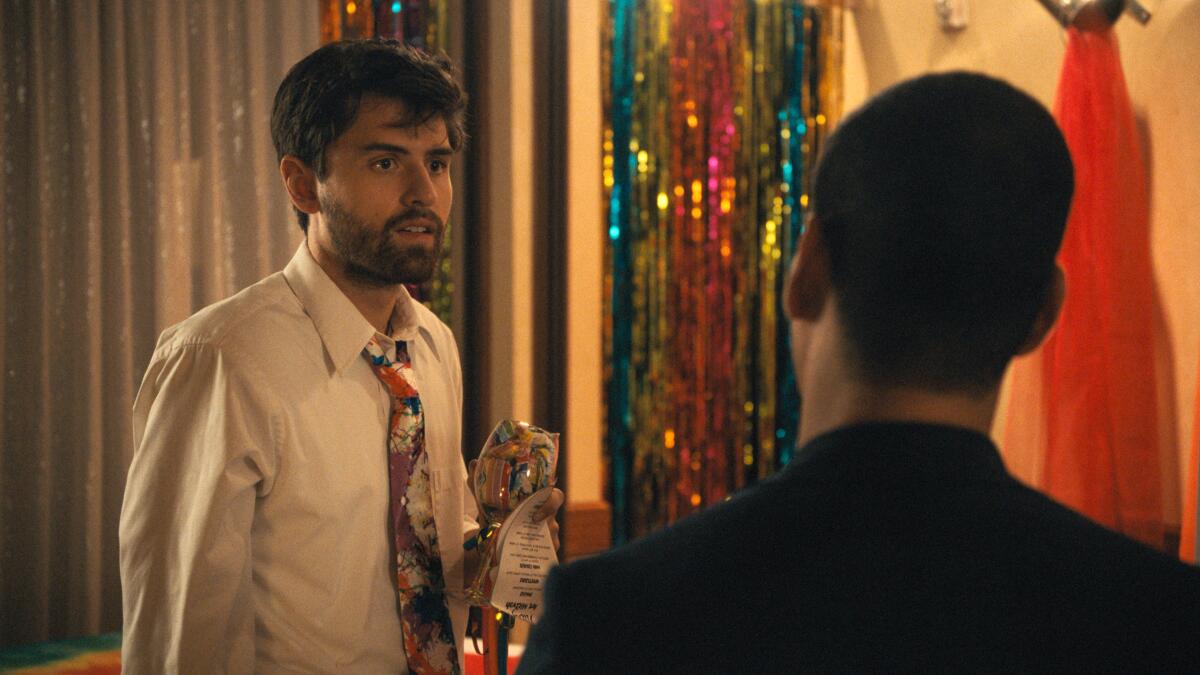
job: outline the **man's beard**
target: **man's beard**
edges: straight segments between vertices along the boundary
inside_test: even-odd
[[[371,286],[389,286],[399,284],[421,284],[432,278],[441,251],[444,223],[433,211],[423,208],[410,208],[389,219],[380,231],[374,231],[363,221],[333,199],[321,200],[321,209],[329,228],[334,252],[343,262],[347,278]],[[417,217],[430,221],[436,225],[433,249],[416,245],[404,246],[394,242],[392,233],[405,225],[406,221]]]

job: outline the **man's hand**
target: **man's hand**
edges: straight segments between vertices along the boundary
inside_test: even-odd
[[[556,514],[565,502],[565,496],[561,489],[554,488],[544,504],[540,506],[535,515],[535,521],[549,520],[548,524],[554,547],[556,550],[560,548],[559,525],[556,518]],[[477,468],[478,460],[473,458],[468,464],[469,480],[472,495],[474,496],[475,474]],[[483,514],[484,512],[476,496],[476,502],[478,517],[481,527],[486,527],[487,523]]]
[[[564,493],[559,488],[553,488],[550,495],[545,502],[540,506],[535,514],[535,520],[538,521],[548,520],[548,524],[554,547],[557,551],[560,547],[559,532],[559,524],[556,518],[557,513],[564,503],[565,499]]]

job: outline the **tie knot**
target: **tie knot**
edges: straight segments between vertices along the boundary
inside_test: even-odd
[[[387,343],[392,342],[376,334],[370,338],[362,353],[372,366],[394,368],[400,366],[407,366],[409,362],[406,341],[394,341],[394,355],[389,358]]]
[[[378,335],[373,335],[363,350],[364,355],[373,365],[380,366],[387,366],[391,364],[391,360],[387,357],[385,348],[380,340]]]
[[[407,399],[415,399],[418,395],[416,388],[410,380],[412,373],[411,365],[405,343],[401,341],[395,342],[395,357],[394,361],[387,356],[384,345],[384,341],[377,336],[373,336],[364,348],[362,353],[369,363],[374,374],[383,382],[394,398]]]

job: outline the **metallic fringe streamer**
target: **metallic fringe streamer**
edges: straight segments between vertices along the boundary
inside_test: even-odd
[[[371,37],[388,37],[402,40],[408,44],[433,52],[446,49],[448,42],[448,14],[445,0],[318,0],[320,8],[322,44],[338,40]],[[453,292],[453,280],[450,256],[452,227],[447,221],[443,244],[445,254],[441,256],[434,278],[428,283],[412,289],[414,296],[425,303],[445,322],[450,322]]]
[[[790,460],[800,408],[789,358],[786,321],[780,317],[780,293],[786,266],[802,228],[810,170],[826,133],[840,113],[842,7],[834,3],[809,6],[798,0],[714,0],[702,3],[643,0],[610,0],[604,63],[605,96],[604,179],[608,205],[607,220],[605,337],[609,495],[614,511],[614,543],[620,543],[663,526],[772,473]]]

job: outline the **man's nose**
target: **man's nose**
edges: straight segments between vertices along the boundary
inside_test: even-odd
[[[407,184],[403,197],[405,206],[421,206],[430,207],[434,205],[437,195],[432,177],[426,167],[422,166],[409,173],[410,179]]]

